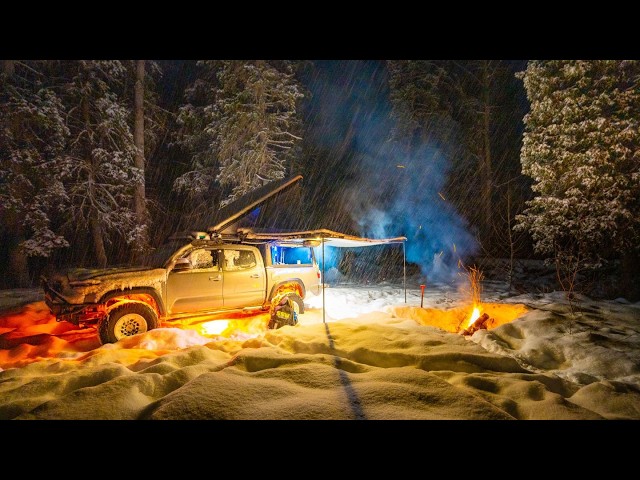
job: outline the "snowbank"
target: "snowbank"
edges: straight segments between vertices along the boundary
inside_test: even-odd
[[[15,316],[0,322],[1,359],[4,371],[0,372],[0,419],[476,419],[640,419],[640,393],[638,327],[640,305],[581,300],[578,316],[571,317],[570,307],[560,294],[531,295],[511,298],[506,303],[526,310],[519,319],[487,331],[479,331],[469,338],[425,324],[427,308],[461,306],[460,298],[432,289],[425,298],[425,310],[419,307],[419,289],[408,291],[408,304],[404,304],[404,291],[396,286],[332,288],[326,290],[327,308],[323,324],[321,309],[313,308],[317,299],[311,298],[300,324],[248,338],[206,337],[190,329],[161,328],[103,347],[91,343],[96,333],[54,330],[40,305],[30,304],[32,336],[15,336],[21,331]],[[41,348],[37,359],[24,352],[33,348]]]

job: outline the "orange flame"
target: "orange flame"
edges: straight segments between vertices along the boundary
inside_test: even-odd
[[[464,269],[469,281],[469,292],[473,305],[473,310],[470,316],[462,330],[467,330],[481,317],[480,307],[481,301],[480,301],[482,289],[482,281],[484,276],[480,270],[474,266],[468,267],[464,266],[460,261],[459,264]],[[455,250],[455,243],[454,248]]]
[[[474,306],[474,308],[465,328],[467,329],[471,327],[478,319],[480,316],[480,310],[478,306]]]

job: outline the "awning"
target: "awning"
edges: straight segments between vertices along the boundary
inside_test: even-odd
[[[303,245],[306,242],[318,242],[318,245],[323,242],[327,246],[348,248],[363,247],[405,242],[407,237],[400,237],[380,239],[376,239],[354,236],[326,229],[321,229],[304,231],[286,232],[261,232],[259,231],[239,229],[237,233],[246,240],[265,241],[277,241]]]
[[[407,299],[406,280],[406,258],[405,247],[406,237],[400,237],[381,239],[374,239],[362,237],[358,237],[326,229],[322,229],[303,231],[275,232],[257,231],[250,229],[238,229],[237,234],[246,242],[277,242],[286,246],[321,246],[322,272],[322,278],[326,279],[325,264],[325,246],[340,247],[344,248],[351,247],[364,247],[398,243],[402,243],[403,249],[403,281],[405,296],[405,304]],[[322,297],[323,323],[326,323],[325,290],[325,284],[323,279],[322,290]]]

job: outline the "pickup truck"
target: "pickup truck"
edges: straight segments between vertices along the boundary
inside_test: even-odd
[[[308,292],[320,294],[321,275],[313,250],[313,243],[290,244],[280,241],[265,241],[249,244],[238,238],[212,238],[205,232],[192,232],[189,238],[171,240],[157,249],[139,266],[99,269],[74,269],[41,278],[47,305],[59,321],[67,321],[79,326],[96,323],[100,340],[103,344],[116,342],[125,337],[145,332],[171,320],[237,310],[271,311],[269,329],[296,324],[298,314],[304,313],[304,299]]]

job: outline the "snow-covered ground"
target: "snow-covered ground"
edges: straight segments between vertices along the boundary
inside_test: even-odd
[[[307,298],[307,310],[297,326],[250,334],[240,332],[227,337],[202,335],[202,330],[169,326],[101,347],[93,332],[54,322],[36,291],[0,292],[0,304],[4,307],[29,302],[0,317],[0,397],[0,419],[504,419],[640,419],[640,304],[623,301],[596,301],[580,296],[571,306],[561,292],[535,293],[513,296],[499,283],[485,282],[482,301],[487,313],[499,320],[506,312],[519,318],[467,337],[444,330],[455,321],[453,312],[467,309],[468,293],[443,285],[427,285],[422,309],[418,285],[410,284],[406,298],[402,284],[362,285],[334,285],[326,289],[324,316],[321,296]]]

